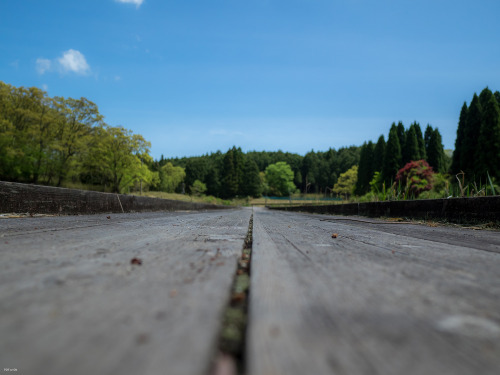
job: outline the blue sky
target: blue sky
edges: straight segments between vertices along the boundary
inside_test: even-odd
[[[429,123],[441,131],[445,148],[453,148],[461,105],[486,86],[500,91],[500,0],[411,0],[254,0],[250,1],[232,0],[127,0],[0,0],[0,80],[13,85],[44,88],[50,96],[83,97],[96,102],[108,125],[122,125],[152,142],[152,157],[194,156],[238,146],[245,150],[280,150],[304,154],[309,151],[361,144],[387,134],[391,123],[402,120],[406,127],[416,120],[424,127]]]

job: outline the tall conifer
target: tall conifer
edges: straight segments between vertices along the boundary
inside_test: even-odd
[[[401,152],[406,143],[406,133],[405,128],[402,122],[400,121],[399,120],[397,127],[397,133],[401,150]]]
[[[476,157],[476,171],[484,182],[488,173],[491,177],[500,178],[500,108],[494,95],[490,95],[487,102],[483,105],[483,114],[478,143],[481,146],[477,148]]]
[[[383,168],[384,157],[385,153],[386,144],[385,139],[383,135],[381,135],[378,140],[375,146],[374,151],[373,160],[373,164],[372,168],[374,172],[376,171],[381,172]]]
[[[474,180],[474,174],[476,159],[475,161],[476,150],[478,146],[479,133],[480,131],[482,120],[482,110],[478,95],[474,94],[473,98],[469,107],[462,145],[460,159],[461,157],[461,166],[466,175],[465,177],[470,181]]]
[[[236,171],[235,164],[233,149],[228,150],[223,159],[222,184],[221,189],[223,198],[232,198],[237,194],[238,190],[238,176]]]
[[[400,142],[399,141],[398,130],[394,122],[390,130],[388,140],[386,146],[384,161],[383,165],[382,176],[387,186],[391,184],[394,180],[397,173],[401,166],[402,159]]]
[[[466,103],[464,101],[460,114],[455,144],[455,148],[452,159],[451,172],[455,174],[459,173],[463,168],[461,162],[462,158],[462,154],[463,142],[468,114],[468,108]]]
[[[422,131],[419,123],[414,121],[413,125],[416,135],[418,143],[419,151],[419,159],[423,159],[426,160],[426,155],[425,144]]]
[[[427,153],[427,160],[428,164],[432,167],[435,172],[442,173],[446,172],[445,158],[444,153],[444,148],[442,142],[442,138],[438,128],[434,129],[430,126],[431,132],[430,130],[429,143]]]
[[[373,169],[373,144],[370,140],[367,144],[366,141],[361,148],[359,165],[357,173],[357,179],[355,192],[357,195],[361,195],[366,194],[369,190],[370,186],[369,184],[372,178],[374,173]]]
[[[419,146],[415,129],[414,125],[412,124],[406,133],[404,146],[402,149],[402,158],[403,156],[402,166],[411,161],[416,161],[421,159],[419,150]]]

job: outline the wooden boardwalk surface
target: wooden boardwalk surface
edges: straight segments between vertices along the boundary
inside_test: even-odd
[[[498,374],[500,370],[500,233],[465,229],[389,223],[371,219],[301,214],[255,209],[253,213],[253,242],[246,350],[246,373],[250,375],[363,374]],[[0,366],[18,369],[18,374],[208,374],[217,352],[217,340],[252,210],[241,209],[211,212],[124,214],[85,216],[0,219]],[[129,263],[135,258],[143,265]]]

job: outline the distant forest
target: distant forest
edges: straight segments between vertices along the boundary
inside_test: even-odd
[[[455,149],[452,157],[445,155],[439,130],[427,124],[424,132],[416,121],[407,128],[400,122],[391,124],[387,139],[382,134],[376,143],[369,141],[361,145],[323,151],[311,151],[304,155],[280,151],[255,151],[245,152],[235,146],[223,153],[219,151],[201,156],[153,160],[149,153],[150,144],[141,136],[119,126],[115,127],[106,124],[96,104],[84,98],[77,99],[57,97],[52,98],[38,88],[15,87],[0,81],[0,180],[33,183],[117,192],[129,192],[148,190],[194,194],[205,194],[226,199],[238,197],[300,193],[336,194],[361,196],[376,191],[380,191],[401,182],[418,181],[420,185],[430,186],[430,175],[438,174],[444,179],[453,180],[455,174],[463,173],[470,181],[500,180],[500,93],[484,89],[478,97],[475,93],[469,107],[465,102],[460,114]]]

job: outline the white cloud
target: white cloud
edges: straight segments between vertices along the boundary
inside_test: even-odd
[[[76,50],[70,49],[64,52],[63,52],[61,57],[52,60],[44,58],[38,58],[36,61],[36,69],[39,74],[42,75],[48,72],[54,71],[58,71],[61,73],[65,73],[72,72],[78,74],[84,75],[90,72],[90,67],[86,60],[84,55],[80,52]]]
[[[139,8],[141,4],[142,4],[144,0],[115,0],[118,2],[125,3],[129,3],[134,4]]]
[[[61,68],[65,72],[73,72],[79,74],[85,74],[90,71],[90,67],[87,62],[83,54],[76,50],[70,49],[62,53],[64,54],[57,60]]]
[[[51,69],[52,65],[52,64],[51,60],[46,59],[42,58],[38,58],[36,61],[36,69],[39,74],[43,74]]]
[[[48,85],[46,84],[42,84],[41,88],[42,90],[47,92],[48,90]]]

